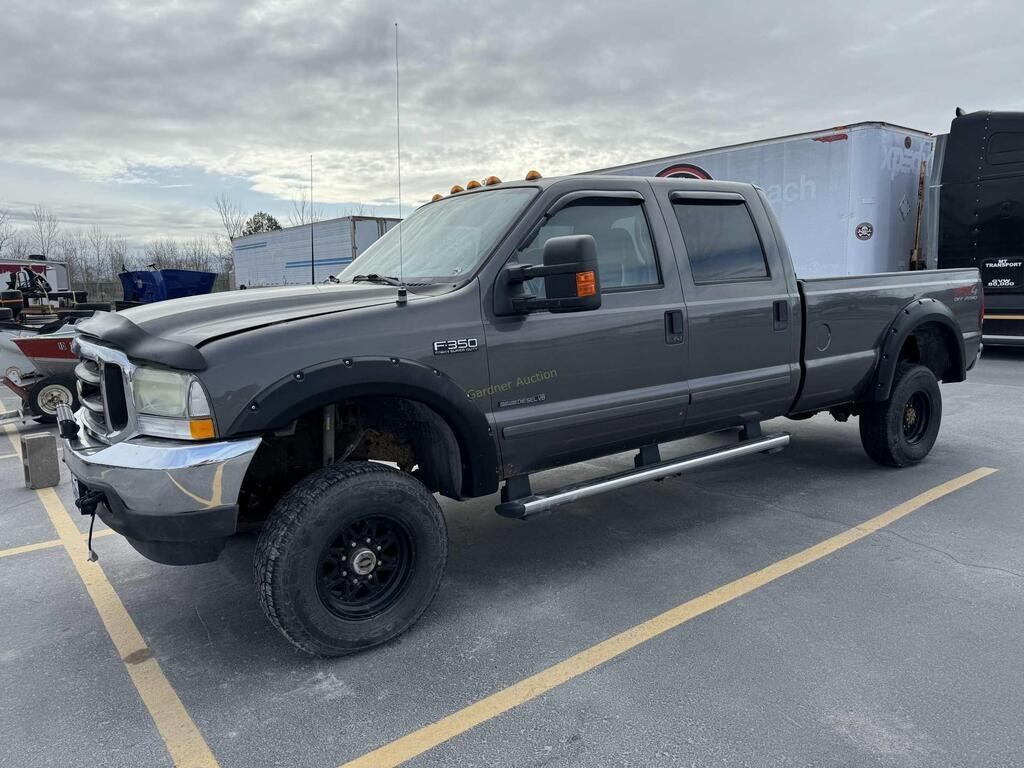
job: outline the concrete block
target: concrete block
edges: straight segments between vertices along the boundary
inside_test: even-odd
[[[33,489],[37,489],[57,486],[60,481],[60,466],[58,457],[56,436],[48,433],[21,436],[21,449],[26,487]]]

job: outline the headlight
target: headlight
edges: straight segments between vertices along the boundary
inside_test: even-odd
[[[217,436],[209,401],[199,380],[190,375],[162,369],[140,367],[135,370],[132,379],[132,388],[139,431],[146,435],[179,439],[207,439]]]

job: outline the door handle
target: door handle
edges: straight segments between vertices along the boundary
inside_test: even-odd
[[[685,333],[684,318],[682,310],[671,310],[665,312],[665,331],[667,344],[678,344],[683,342],[685,338]]]
[[[776,330],[781,330],[788,327],[789,313],[789,302],[787,298],[782,300],[776,300],[773,305],[773,328]]]

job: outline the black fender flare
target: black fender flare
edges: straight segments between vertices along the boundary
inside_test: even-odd
[[[483,412],[453,380],[437,369],[414,360],[385,357],[353,357],[322,363],[295,371],[264,388],[235,419],[228,431],[229,436],[262,433],[283,428],[300,416],[318,407],[345,400],[368,396],[402,397],[422,403],[435,411],[451,428],[459,444],[463,468],[462,494],[466,497],[477,497],[495,492],[498,488],[500,463],[492,430]]]
[[[896,318],[888,327],[880,344],[880,361],[866,397],[868,401],[880,402],[886,400],[890,395],[899,360],[899,354],[906,340],[920,327],[926,323],[934,323],[947,329],[956,341],[952,346],[952,361],[955,376],[944,380],[951,381],[963,381],[966,377],[964,340],[958,324],[950,308],[942,302],[932,298],[918,298],[910,302],[901,309]]]

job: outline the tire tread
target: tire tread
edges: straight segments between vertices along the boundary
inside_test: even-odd
[[[890,410],[892,406],[892,394],[885,401],[869,403],[864,408],[859,419],[859,430],[863,448],[871,459],[882,465],[899,468],[920,460],[907,458],[899,442],[899,437],[891,432],[889,428]],[[907,361],[900,364],[894,377],[891,392],[896,393],[901,383],[910,376],[925,370],[934,381],[934,375],[927,367]],[[941,419],[941,410],[932,418]]]
[[[281,555],[300,528],[300,519],[306,509],[332,487],[359,477],[378,475],[382,477],[399,476],[404,480],[409,475],[386,465],[359,461],[333,464],[315,472],[300,482],[281,498],[271,514],[259,536],[253,559],[254,579],[258,600],[265,614],[276,629],[297,648],[315,656],[339,655],[336,650],[327,649],[312,635],[302,630],[302,622],[296,613],[288,609],[275,593],[275,583]],[[409,625],[415,622],[432,600],[441,582],[438,578],[438,583],[413,618]],[[446,555],[447,539],[442,535],[441,539]]]

